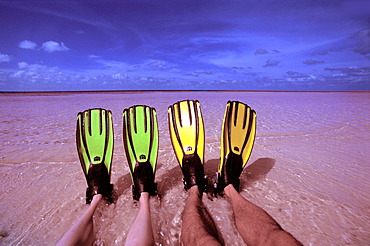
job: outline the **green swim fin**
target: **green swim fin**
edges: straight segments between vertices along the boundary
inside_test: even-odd
[[[229,184],[233,184],[236,190],[239,190],[240,182],[239,177],[249,158],[253,147],[256,133],[256,112],[247,105],[241,102],[235,101],[228,101],[224,115],[221,137],[221,146],[220,161],[217,174],[216,172],[216,181],[214,185],[217,192],[222,192],[224,188]]]
[[[204,191],[207,192],[207,180],[204,174],[204,169],[203,165],[204,161],[204,156],[205,136],[203,119],[199,101],[193,100],[183,100],[171,105],[168,109],[169,129],[173,148],[183,173],[184,177],[184,187],[187,191],[192,186],[197,185],[200,191]]]
[[[158,129],[156,113],[156,109],[143,105],[136,105],[123,110],[123,140],[127,159],[133,184],[132,189],[133,193],[133,197],[135,200],[139,200],[141,192],[147,192],[151,195],[157,195],[157,184],[154,182],[156,169],[156,165],[158,153]]]
[[[112,115],[111,111],[99,108],[94,109],[91,109],[78,113],[77,117],[76,140],[79,159],[87,181],[88,187],[86,191],[86,202],[88,205],[91,201],[93,196],[97,194],[102,194],[108,201],[113,202],[111,197],[113,188],[113,184],[110,184],[110,178],[114,145],[113,142],[113,130]]]

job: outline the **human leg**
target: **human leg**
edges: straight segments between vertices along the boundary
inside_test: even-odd
[[[204,176],[204,155],[205,139],[203,119],[199,101],[195,100],[182,100],[168,107],[169,129],[173,148],[184,176],[184,187],[188,195],[183,213],[183,221],[181,239],[184,245],[221,245],[221,241],[215,224],[208,212],[201,199],[203,191],[206,191],[207,180]]]
[[[126,246],[133,245],[154,245],[154,237],[151,222],[150,210],[149,197],[149,192],[142,192],[139,201],[139,210],[134,222],[131,227],[126,240]]]
[[[292,235],[282,229],[280,225],[265,211],[242,197],[236,190],[232,184],[230,184],[225,187],[224,191],[233,208],[236,226],[244,241],[249,245],[301,245],[301,243],[295,239]]]
[[[183,223],[182,228],[181,239],[184,245],[222,245],[223,243],[216,226],[206,207],[205,206],[202,201],[202,195],[199,190],[197,186],[192,186],[188,191],[188,196],[183,213]]]
[[[98,195],[93,196],[91,203],[88,208],[84,213],[78,220],[64,235],[57,244],[58,246],[81,245],[92,245],[95,239],[93,229],[93,215],[96,209],[103,197],[101,194],[96,194]]]

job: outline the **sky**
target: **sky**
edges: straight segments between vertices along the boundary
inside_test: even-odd
[[[216,0],[150,1],[0,1],[0,91],[69,91],[92,90],[268,90],[325,91],[370,90],[370,0],[322,0],[318,1],[290,0],[238,0],[220,1]]]

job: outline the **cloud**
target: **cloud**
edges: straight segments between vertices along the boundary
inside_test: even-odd
[[[88,57],[93,60],[95,62],[99,64],[104,66],[104,69],[107,69],[116,71],[121,71],[129,68],[131,66],[127,63],[115,60],[108,59],[104,59],[97,56],[91,55]]]
[[[32,88],[34,86],[41,86],[40,89],[43,87],[45,88],[51,86],[59,81],[63,81],[63,78],[66,78],[65,74],[60,73],[60,70],[56,67],[49,67],[44,65],[36,64],[30,64],[26,62],[18,62],[18,71],[12,72],[9,75],[9,80],[15,82],[13,81],[17,81],[16,84],[21,85]]]
[[[214,75],[214,72],[210,71],[195,71],[193,72],[184,74],[184,76],[197,77],[199,77],[205,75]]]
[[[352,38],[356,40],[356,47],[353,51],[363,55],[366,55],[370,53],[370,28],[359,31]]]
[[[254,76],[252,77],[259,75],[256,73],[244,73],[244,75],[249,76]]]
[[[159,70],[167,69],[171,67],[168,63],[162,60],[150,59],[149,61],[148,59],[144,65],[148,66],[149,68],[156,69],[161,69]]]
[[[55,41],[47,41],[42,44],[42,49],[47,52],[50,53],[56,52],[59,51],[67,51],[69,50],[68,46],[67,48],[63,42],[59,43]]]
[[[269,54],[269,52],[265,49],[260,48],[256,50],[254,54],[255,55]]]
[[[37,44],[31,41],[27,40],[22,40],[24,41],[20,42],[18,47],[24,49],[32,49],[32,50],[36,49],[37,45]]]
[[[0,53],[0,63],[6,62],[10,62],[11,58],[9,55]]]
[[[268,60],[267,60],[265,65],[263,66],[266,67],[271,67],[276,66],[281,63],[279,62],[281,61],[275,60],[270,59]]]
[[[83,30],[75,30],[74,33],[81,35],[82,35],[86,32]]]
[[[330,52],[326,51],[316,51],[318,52],[314,52],[313,55],[325,56],[326,55]]]
[[[121,80],[127,78],[127,74],[116,73],[111,75],[112,79],[120,79]]]
[[[51,53],[59,51],[67,51],[70,49],[62,42],[59,43],[55,41],[47,41],[43,43],[41,49],[49,53]],[[19,43],[18,47],[24,49],[29,49],[36,50],[37,46],[38,45],[34,42],[27,40],[23,40],[23,41]]]
[[[30,64],[26,62],[18,62],[18,68],[22,70],[36,72],[40,73],[40,74],[44,72],[54,72],[59,69],[56,67],[49,67],[44,65],[36,64]]]
[[[95,55],[91,54],[93,55],[89,55],[88,58],[92,60],[102,58],[99,56]]]
[[[28,67],[29,64],[26,62],[19,62],[18,65],[19,70],[20,69],[24,69]]]
[[[309,59],[303,62],[303,63],[307,65],[311,65],[323,63],[325,62],[322,60]]]
[[[301,80],[312,79],[317,78],[313,75],[308,75],[303,73],[291,71],[287,71],[289,72],[286,72],[286,77],[288,77],[290,79]]]
[[[370,74],[370,66],[366,67],[362,67],[352,66],[354,67],[349,67],[331,68],[326,68],[323,70],[331,72],[333,76],[338,77],[344,76],[348,77],[350,76],[360,78],[358,77],[369,78]]]
[[[231,67],[231,70],[236,73],[241,72],[244,70],[244,67],[240,66],[235,66]]]

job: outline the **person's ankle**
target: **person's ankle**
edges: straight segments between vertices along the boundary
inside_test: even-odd
[[[200,192],[199,187],[197,185],[193,185],[195,186],[190,187],[188,191],[190,194],[191,195],[198,196],[200,199],[202,196],[202,192]]]
[[[224,189],[224,194],[228,197],[230,197],[233,192],[236,192],[236,190],[234,186],[232,185],[234,184],[228,184]]]
[[[150,197],[150,194],[147,192],[141,192],[140,195],[139,201],[140,203],[148,201]]]

